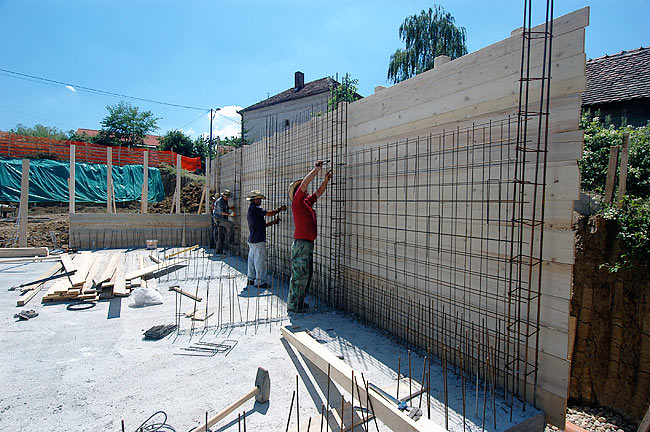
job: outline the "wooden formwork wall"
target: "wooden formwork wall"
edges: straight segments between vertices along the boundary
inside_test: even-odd
[[[588,7],[554,19],[548,129],[548,144],[545,194],[514,196],[517,117],[522,46],[521,31],[515,30],[509,38],[445,64],[330,113],[322,115],[220,158],[220,184],[237,191],[241,244],[246,245],[245,196],[251,189],[259,189],[269,197],[263,205],[270,209],[289,202],[285,191],[292,180],[303,177],[318,158],[331,160],[335,180],[317,206],[320,233],[316,245],[314,292],[332,304],[353,312],[416,345],[436,352],[440,340],[452,347],[460,343],[468,346],[467,359],[483,357],[472,345],[492,349],[501,371],[514,361],[530,362],[535,372],[513,385],[513,374],[497,374],[499,383],[520,395],[525,387],[527,399],[546,411],[548,422],[563,427],[569,385],[568,336],[569,303],[574,255],[574,234],[571,227],[573,202],[579,195],[579,173],[577,161],[581,156],[583,136],[579,128],[580,93],[585,89],[585,28],[590,20]],[[517,217],[541,219],[541,197],[545,197],[542,253],[540,263],[527,269],[513,266],[512,238],[528,238],[530,230],[513,228],[514,204],[525,203]],[[269,267],[281,277],[288,276],[293,225],[290,212],[279,215],[284,222],[268,229]],[[521,330],[531,344],[504,340],[512,310],[520,303],[512,300],[513,280],[534,294],[539,288],[541,295],[524,299],[525,309],[517,312],[517,324],[532,322],[532,331]],[[543,41],[532,40],[530,55],[531,76],[541,75]],[[540,165],[530,162],[523,180],[533,181]],[[530,104],[539,104],[539,82],[532,82]],[[532,255],[539,237],[531,244],[520,240],[523,255]],[[537,129],[531,127],[526,142],[537,141]],[[478,360],[471,372],[482,374]],[[515,346],[512,353],[502,345]]]
[[[70,214],[70,247],[86,249],[146,247],[146,240],[157,239],[159,247],[195,245],[209,246],[211,233],[210,222],[210,216],[205,214],[117,214],[99,213],[97,214]]]

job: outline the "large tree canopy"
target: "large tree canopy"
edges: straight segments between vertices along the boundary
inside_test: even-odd
[[[138,107],[132,106],[127,102],[121,101],[119,103],[111,106],[107,106],[109,113],[101,122],[102,128],[97,137],[97,142],[101,142],[110,145],[127,145],[129,146],[142,145],[144,138],[149,132],[154,132],[157,128],[157,120],[151,111],[140,111]]]
[[[456,27],[454,17],[439,5],[435,5],[427,11],[422,10],[420,14],[407,17],[399,29],[400,38],[405,42],[405,49],[397,49],[390,59],[387,78],[394,83],[400,82],[434,67],[434,57],[445,55],[453,59],[467,54],[466,39],[466,31],[464,27]]]

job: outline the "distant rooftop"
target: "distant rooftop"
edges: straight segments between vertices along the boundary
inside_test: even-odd
[[[257,103],[243,109],[239,112],[245,112],[254,110],[285,102],[323,93],[330,92],[331,87],[338,85],[338,82],[329,77],[319,79],[305,84],[301,86],[298,81],[299,80],[298,75],[301,72],[296,72],[296,85],[276,95]]]
[[[650,98],[650,48],[646,47],[641,48],[588,60],[586,66],[587,89],[582,95],[582,105],[591,105],[623,101],[644,98]]]
[[[151,148],[157,148],[159,144],[158,140],[159,136],[149,135],[144,136],[144,146]],[[84,134],[90,137],[96,136],[100,132],[97,130],[78,128],[76,132],[77,135],[82,135]]]

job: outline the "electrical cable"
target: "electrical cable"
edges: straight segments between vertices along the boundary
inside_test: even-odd
[[[154,432],[161,431],[172,432],[176,432],[174,428],[170,425],[166,423],[167,419],[167,415],[164,411],[160,410],[153,414],[140,425],[136,428],[135,432]],[[147,425],[148,422],[158,414],[162,414],[164,417],[161,423],[152,423]]]
[[[46,84],[65,87],[70,86],[76,89],[96,94],[138,100],[158,104],[188,109],[203,111],[209,111],[209,109],[196,107],[191,106],[160,101],[117,93],[64,82],[59,81],[22,73],[0,68],[0,74],[8,77],[15,78]]]

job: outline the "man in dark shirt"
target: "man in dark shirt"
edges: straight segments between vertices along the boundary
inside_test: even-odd
[[[307,195],[307,187],[321,170],[323,163],[320,159],[315,165],[314,169],[307,174],[304,179],[293,182],[289,189],[289,195],[292,200],[292,210],[295,224],[294,241],[292,247],[292,272],[288,300],[288,312],[303,312],[307,310],[308,305],[303,302],[311,282],[313,271],[313,255],[314,241],[317,236],[317,227],[316,214],[313,207],[317,200],[325,191],[328,183],[332,177],[332,170],[328,172],[315,194]]]
[[[220,254],[224,253],[224,245],[228,244],[232,244],[234,235],[234,223],[228,220],[231,213],[231,209],[228,205],[228,201],[231,195],[231,191],[227,189],[221,193],[219,198],[215,202],[212,215],[212,219],[214,228],[215,244],[215,253]]]
[[[247,215],[247,219],[250,233],[248,239],[249,250],[248,259],[248,285],[256,285],[260,288],[268,288],[267,273],[267,256],[265,240],[266,240],[266,227],[280,223],[280,218],[267,222],[264,219],[265,215],[270,217],[274,216],[282,211],[286,210],[286,206],[282,206],[274,210],[269,211],[261,208],[261,200],[267,198],[258,190],[251,191],[246,199],[250,202]]]

